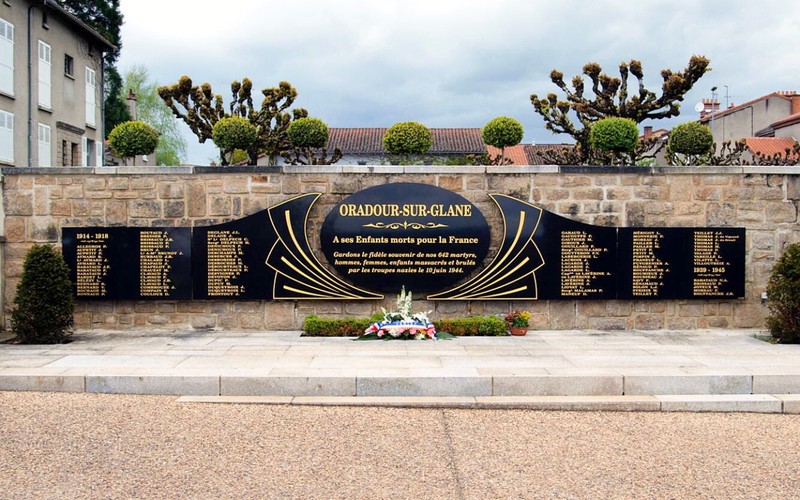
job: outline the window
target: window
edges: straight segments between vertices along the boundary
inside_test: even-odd
[[[42,15],[42,26],[45,30],[49,30],[49,28],[48,17],[47,12],[43,12]]]
[[[51,99],[51,46],[40,40],[38,46],[39,59],[38,70],[39,85],[38,90],[38,105],[49,110],[52,106]]]
[[[89,68],[86,68],[86,124],[93,127],[96,125],[96,121],[95,117],[96,113],[96,96],[95,92],[96,86],[96,75],[95,71]]]
[[[15,26],[0,18],[0,91],[13,96],[14,82],[14,27]]]
[[[13,148],[14,144],[13,136],[14,124],[14,114],[3,111],[0,111],[0,160],[8,162],[14,162],[14,152]]]
[[[41,167],[49,166],[52,164],[51,149],[51,127],[40,122],[38,125],[38,165]]]
[[[74,77],[74,59],[69,55],[65,53],[64,66],[64,71],[66,75],[70,77]]]
[[[92,140],[86,137],[83,137],[83,162],[82,166],[96,166],[96,162],[97,156],[95,149],[97,144]]]

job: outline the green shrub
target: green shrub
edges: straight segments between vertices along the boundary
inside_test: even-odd
[[[306,317],[303,324],[303,330],[306,335],[311,336],[324,336],[329,337],[352,336],[357,336],[362,335],[371,323],[378,321],[383,317],[379,315],[368,318],[356,318],[334,319],[322,318],[313,314]]]
[[[42,344],[63,343],[69,339],[73,322],[74,301],[68,267],[61,254],[55,251],[51,245],[34,245],[27,254],[24,263],[22,278],[17,288],[11,320],[12,329],[22,343]]]
[[[669,135],[668,152],[687,155],[703,155],[711,152],[713,145],[713,137],[711,131],[708,127],[696,122],[687,122],[679,125],[672,129]]]
[[[302,328],[306,336],[311,336],[339,337],[344,336],[361,336],[371,324],[383,320],[383,315],[378,313],[369,318],[356,318],[334,319],[322,318],[313,314],[306,317]],[[506,335],[507,329],[503,320],[497,317],[472,317],[437,321],[433,322],[437,331],[446,332],[456,336],[493,336]]]
[[[108,136],[109,144],[116,155],[122,158],[132,157],[138,155],[148,155],[153,153],[158,145],[159,137],[159,132],[148,124],[140,121],[128,121],[120,124],[115,127]]]
[[[795,243],[787,247],[772,270],[766,291],[767,295],[767,303],[770,313],[767,319],[767,326],[773,337],[780,343],[800,343],[800,243]]]
[[[292,146],[300,148],[321,148],[326,146],[329,136],[328,127],[325,122],[317,118],[306,117],[292,121],[287,130],[287,135]]]
[[[615,117],[600,119],[592,126],[590,133],[590,142],[593,147],[605,151],[610,151],[616,153],[632,153],[635,149],[638,142],[639,132],[636,123],[631,119]]]
[[[502,319],[495,316],[482,317],[477,316],[463,318],[439,320],[433,322],[437,331],[447,332],[455,336],[499,336],[507,334],[507,328],[505,323]]]
[[[383,145],[387,152],[392,155],[417,155],[426,153],[431,147],[433,141],[431,132],[427,127],[417,122],[400,122],[390,127],[386,132],[383,139]]]
[[[258,132],[256,127],[245,118],[237,116],[229,116],[221,119],[213,126],[212,133],[212,140],[218,147],[225,151],[232,151],[236,149],[248,150],[258,140]]]
[[[519,144],[524,135],[524,129],[520,122],[515,119],[508,117],[496,117],[488,122],[482,130],[482,138],[484,143],[501,149]]]

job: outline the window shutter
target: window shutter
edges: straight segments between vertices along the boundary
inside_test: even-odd
[[[104,144],[102,140],[100,141],[96,141],[95,151],[96,155],[96,159],[95,166],[104,166]]]
[[[14,161],[13,135],[14,119],[13,114],[4,111],[0,111],[0,159],[5,161],[12,162]]]
[[[47,125],[39,123],[38,128],[38,155],[39,161],[38,163],[40,167],[52,166],[51,149],[51,128]]]
[[[87,137],[82,137],[82,166],[85,167],[89,166],[91,152],[89,149],[89,141]]]
[[[50,109],[52,107],[51,94],[51,46],[42,41],[39,41],[39,58],[38,73],[39,83],[38,104],[43,107]]]
[[[1,18],[0,20],[0,91],[13,95],[14,83],[14,26]]]
[[[96,121],[95,117],[96,111],[96,100],[95,90],[96,86],[95,75],[95,71],[86,67],[86,124],[93,127],[96,125]]]

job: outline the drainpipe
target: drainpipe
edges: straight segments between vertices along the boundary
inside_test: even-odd
[[[33,114],[32,99],[32,17],[35,4],[31,4],[28,9],[27,20],[27,104],[28,108],[27,119],[27,166],[32,168],[32,114]]]

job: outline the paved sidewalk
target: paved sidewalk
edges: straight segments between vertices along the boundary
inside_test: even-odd
[[[70,344],[41,346],[0,344],[0,390],[25,390],[202,396],[201,401],[230,401],[229,397],[250,397],[251,402],[310,404],[371,404],[417,406],[516,407],[590,409],[800,412],[800,346],[774,345],[756,338],[758,330],[708,330],[700,331],[536,331],[524,337],[467,337],[444,341],[356,341],[346,338],[302,338],[299,332],[218,332],[214,331],[134,332],[79,331]]]

